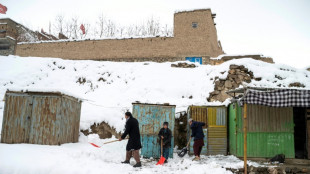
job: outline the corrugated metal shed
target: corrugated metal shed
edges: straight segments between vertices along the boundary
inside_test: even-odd
[[[27,92],[7,91],[5,95],[5,103],[2,127],[1,143],[7,143],[11,144],[16,143],[28,143],[32,144],[55,145],[72,142],[77,142],[79,134],[79,127],[81,107],[81,102],[79,99],[56,92]]]
[[[188,118],[191,118],[196,121],[205,122],[206,126],[205,125],[204,130],[205,136],[208,137],[204,139],[205,145],[202,150],[201,154],[214,155],[223,154],[221,155],[226,155],[227,153],[227,108],[224,106],[190,106],[188,109]],[[188,138],[189,140],[190,133],[189,131],[188,134]],[[192,148],[193,143],[193,141],[190,145],[191,145]],[[190,154],[192,154],[193,153],[191,149]],[[187,129],[190,131],[190,128]]]
[[[294,132],[293,109],[292,107],[278,108],[259,105],[254,105],[248,104],[247,111],[248,118],[247,119],[248,130],[247,137],[247,153],[248,157],[272,157],[278,154],[284,154],[288,158],[295,158],[294,143]],[[243,135],[243,108],[236,103],[234,103],[229,105],[229,141],[230,153],[239,157],[243,157],[243,146],[244,142]]]
[[[162,126],[165,121],[169,123],[169,127],[174,137],[175,114],[175,105],[163,104],[164,105],[158,104],[149,104],[137,103],[133,103],[133,115],[139,122],[139,126],[141,137],[141,141],[142,145],[141,154],[144,157],[149,158],[153,157],[154,158],[160,158],[160,142],[158,136],[159,131],[162,127]],[[172,158],[173,156],[174,139],[172,136],[171,142],[171,146],[170,153],[169,157]]]
[[[307,119],[307,124],[306,122],[307,126],[307,143],[308,155],[308,159],[310,159],[310,108],[307,108],[306,115],[307,113],[306,121]]]

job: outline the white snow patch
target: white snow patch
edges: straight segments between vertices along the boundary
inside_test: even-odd
[[[252,80],[249,84],[242,84],[246,86],[276,88],[280,85],[287,88],[290,83],[297,82],[304,84],[306,89],[310,89],[310,72],[304,69],[297,69],[290,66],[279,64],[271,64],[264,62],[251,59],[240,59],[232,60],[216,66],[206,65],[201,65],[195,68],[172,68],[170,63],[139,62],[135,63],[121,62],[105,62],[86,60],[66,60],[54,58],[20,57],[16,56],[0,56],[0,99],[2,99],[7,89],[40,90],[55,90],[84,99],[82,106],[80,129],[87,129],[94,123],[99,123],[104,121],[116,129],[118,132],[123,130],[125,121],[123,115],[127,110],[131,111],[133,102],[139,101],[142,103],[169,103],[176,106],[176,112],[186,111],[189,105],[229,105],[230,99],[223,102],[207,102],[208,94],[214,90],[214,80],[216,76],[220,79],[226,79],[230,64],[243,65],[254,73],[254,77],[260,77],[263,79],[259,81]],[[0,100],[0,121],[2,120],[3,114],[4,102]],[[281,77],[282,80],[274,77],[276,76]]]
[[[103,145],[104,142],[115,140],[115,138],[105,139],[99,139],[99,137],[95,135],[84,136],[83,134],[80,134],[79,143],[70,143],[59,146],[38,145],[28,144],[0,144],[0,165],[1,163],[0,173],[11,174],[30,174],[34,173],[41,174],[56,174],[60,173],[73,174],[84,174],[113,173],[117,174],[130,173],[139,173],[143,174],[154,173],[192,173],[201,174],[205,173],[216,174],[232,173],[224,168],[241,168],[244,162],[233,156],[201,156],[202,160],[198,162],[193,162],[191,157],[187,155],[181,159],[175,152],[173,159],[168,159],[168,163],[162,166],[156,166],[157,160],[147,159],[141,159],[142,164],[142,168],[135,168],[131,167],[136,163],[133,158],[130,165],[119,163],[125,159],[125,149],[127,140]],[[103,146],[100,148],[96,148],[89,144],[90,142]],[[249,161],[249,165],[260,166],[257,163]]]

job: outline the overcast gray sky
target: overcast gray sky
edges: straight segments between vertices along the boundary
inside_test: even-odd
[[[70,17],[76,15],[81,19],[93,23],[97,19],[99,14],[103,13],[107,17],[122,25],[127,25],[139,23],[151,16],[158,17],[163,24],[173,25],[173,15],[176,10],[181,10],[201,8],[211,8],[212,12],[217,14],[215,21],[218,33],[219,40],[221,40],[224,51],[228,54],[262,54],[266,56],[271,56],[276,62],[281,63],[288,64],[292,66],[302,68],[310,66],[310,0],[87,0],[1,0],[0,3],[8,7],[7,15],[0,14],[0,17],[8,17],[35,30],[43,29],[48,32],[49,21],[54,21],[56,14],[62,14],[66,17]]]

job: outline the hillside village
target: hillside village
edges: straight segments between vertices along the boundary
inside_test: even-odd
[[[174,36],[130,38],[89,39],[73,40],[60,33],[57,37],[44,32],[33,31],[10,19],[0,19],[0,124],[1,135],[0,152],[0,173],[97,173],[101,171],[120,173],[268,173],[310,173],[310,68],[301,69],[275,62],[272,58],[260,54],[244,55],[234,55],[226,54],[217,36],[214,20],[216,15],[209,9],[197,9],[186,11],[179,11],[174,14]],[[127,140],[117,141],[122,136],[126,122],[124,114],[129,111],[139,122],[142,147],[140,151],[142,167],[133,169],[131,165],[120,164],[124,159]],[[202,149],[200,161],[192,161],[194,154],[192,149],[194,145],[190,138],[191,129],[188,123],[189,118],[206,124],[203,128],[205,146]],[[161,146],[157,135],[164,122],[168,122],[172,133],[172,138],[168,163],[161,166],[156,165],[160,156],[159,150]],[[270,159],[281,154],[286,157],[284,164],[278,160],[274,163],[270,163]],[[178,154],[186,146],[189,141],[189,153],[182,157]]]

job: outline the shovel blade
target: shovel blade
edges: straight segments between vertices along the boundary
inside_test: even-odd
[[[89,143],[95,147],[99,148],[101,147],[93,143]]]
[[[161,157],[156,165],[163,165],[166,159],[162,156]]]
[[[182,149],[178,154],[179,157],[184,157],[186,154],[188,150],[186,147]]]

